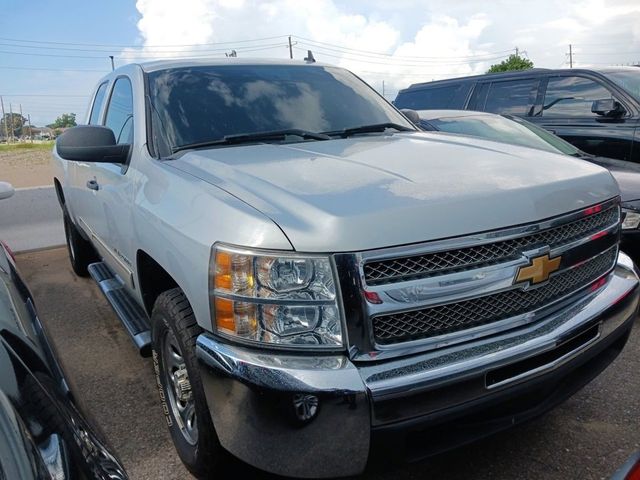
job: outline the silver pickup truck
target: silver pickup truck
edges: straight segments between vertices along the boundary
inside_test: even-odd
[[[296,477],[330,477],[360,473],[371,458],[412,460],[450,449],[544,413],[597,376],[624,347],[638,310],[638,278],[632,261],[618,250],[621,218],[618,189],[610,174],[600,167],[546,152],[464,137],[445,137],[422,132],[360,79],[344,69],[318,64],[232,60],[166,61],[124,66],[103,78],[94,92],[85,125],[66,131],[54,149],[55,186],[63,211],[71,264],[76,273],[94,277],[142,354],[152,354],[161,402],[175,446],[186,466],[199,477],[221,469],[227,461],[225,451],[263,470]]]

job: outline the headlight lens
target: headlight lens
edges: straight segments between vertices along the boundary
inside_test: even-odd
[[[213,250],[211,272],[213,324],[219,333],[250,341],[291,346],[337,347],[343,345],[341,316],[338,308],[334,275],[330,259],[325,256],[303,256],[285,253],[255,252],[234,247],[216,245]]]
[[[640,224],[640,212],[625,208],[622,209],[625,216],[622,225],[622,229],[625,230],[636,229]]]

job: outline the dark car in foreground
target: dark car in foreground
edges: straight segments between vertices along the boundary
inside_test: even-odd
[[[612,67],[600,69],[532,69],[523,71],[491,74],[414,84],[400,92],[394,102],[397,107],[416,110],[441,109],[472,110],[523,117],[561,137],[582,150],[595,155],[640,163],[640,67]]]
[[[620,188],[623,211],[625,216],[622,226],[622,249],[632,254],[636,262],[638,258],[640,238],[640,166],[619,160],[596,156],[584,152],[550,132],[519,117],[510,115],[498,115],[473,111],[443,110],[422,110],[418,112],[422,129],[460,135],[467,135],[567,155],[585,160],[609,169]]]
[[[111,454],[94,429],[79,411],[54,351],[36,311],[31,293],[18,273],[13,255],[7,245],[0,241],[0,479],[25,480],[126,479],[127,475],[117,459]],[[0,199],[9,197],[14,192],[9,184],[0,181]]]

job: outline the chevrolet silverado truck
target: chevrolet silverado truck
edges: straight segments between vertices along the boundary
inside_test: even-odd
[[[84,125],[65,131],[54,146],[55,186],[62,209],[71,265],[78,275],[92,275],[141,353],[152,356],[162,409],[181,460],[197,476],[205,476],[229,464],[227,452],[260,469],[293,477],[329,477],[359,474],[371,459],[414,460],[448,450],[538,416],[572,395],[609,365],[625,345],[638,311],[638,277],[632,261],[618,250],[621,220],[619,189],[607,170],[580,160],[503,143],[421,132],[404,115],[348,70],[315,63],[227,59],[218,61],[171,60],[123,66],[102,79],[94,91]]]

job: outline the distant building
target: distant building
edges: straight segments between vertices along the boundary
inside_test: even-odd
[[[54,138],[54,133],[52,128],[46,127],[31,127],[31,131],[33,139],[44,140],[49,140]]]

